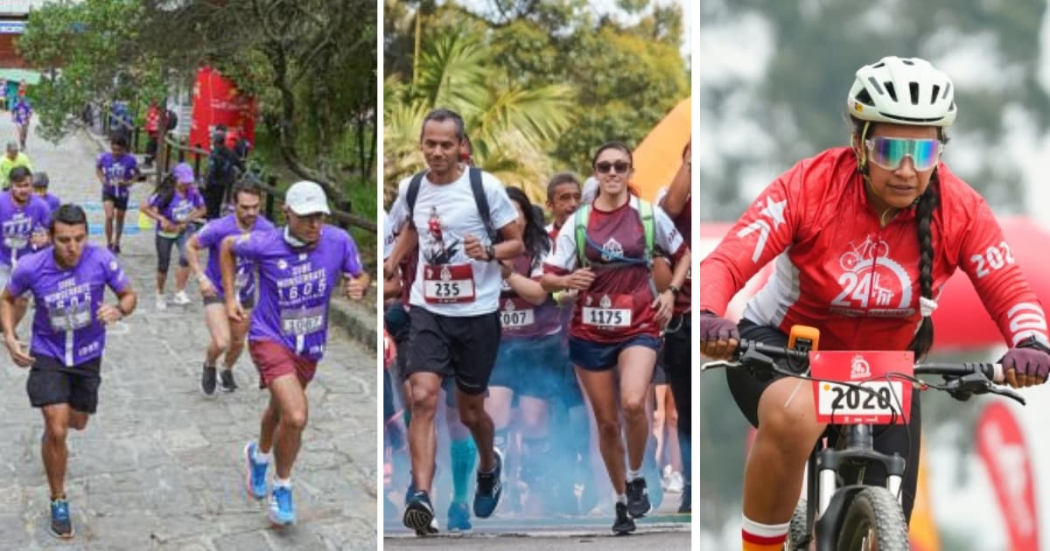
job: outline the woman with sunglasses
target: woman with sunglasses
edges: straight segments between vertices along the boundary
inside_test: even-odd
[[[625,534],[635,530],[634,518],[642,517],[651,510],[646,481],[641,474],[649,429],[646,400],[660,342],[660,332],[672,315],[675,296],[683,284],[690,264],[690,252],[665,212],[628,193],[628,179],[632,171],[632,153],[626,145],[612,141],[599,148],[592,162],[601,191],[592,204],[576,211],[572,219],[573,227],[560,230],[553,252],[546,258],[541,284],[549,293],[572,288],[579,291],[570,328],[569,354],[598,425],[600,451],[617,497],[614,533]],[[667,290],[658,294],[652,279],[652,251],[656,246],[669,253],[675,268]],[[625,465],[624,431],[627,445]],[[621,427],[621,412],[626,426]]]
[[[771,184],[700,266],[700,313],[697,318],[701,353],[714,358],[728,358],[741,337],[784,347],[793,324],[819,327],[821,350],[911,350],[921,359],[933,344],[932,314],[937,294],[958,267],[967,273],[1011,349],[1002,359],[1010,386],[1026,386],[1044,383],[1050,366],[1046,320],[1042,307],[1017,266],[988,204],[940,160],[947,129],[957,115],[951,79],[922,59],[888,57],[858,70],[846,102],[852,126],[851,146],[834,148],[800,162]],[[815,421],[812,392],[799,379],[775,377],[763,381],[744,370],[730,370],[727,375],[730,391],[747,420],[758,429],[745,470],[742,537],[744,549],[781,549],[800,493],[807,456],[827,427]],[[876,428],[874,449],[886,454],[898,454],[906,459],[902,499],[904,517],[910,519],[917,481],[921,418],[917,391],[912,396],[910,424]],[[748,304],[739,327],[722,317],[730,300],[762,266],[776,258],[777,270],[769,282]],[[885,473],[865,472],[866,484],[884,485]]]

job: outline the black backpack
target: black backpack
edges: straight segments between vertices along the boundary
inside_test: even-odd
[[[469,179],[477,208],[491,242],[495,244],[502,241],[502,237],[495,229],[492,224],[489,206],[482,182],[482,171],[474,166],[468,168]],[[409,213],[409,219],[413,220],[414,207],[422,182],[428,171],[422,171],[414,175],[410,181],[406,194],[406,201]]]

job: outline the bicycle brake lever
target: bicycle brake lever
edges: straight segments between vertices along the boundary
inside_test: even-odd
[[[1026,401],[1024,397],[1009,387],[994,385],[989,385],[988,392],[1006,397],[1014,400],[1023,405],[1026,405]]]

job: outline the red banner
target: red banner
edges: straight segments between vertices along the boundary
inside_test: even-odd
[[[245,137],[254,145],[254,131],[257,106],[256,99],[252,96],[240,93],[234,83],[224,77],[217,71],[205,66],[198,71],[197,79],[193,94],[193,105],[190,135],[190,145],[210,151],[215,127],[221,124],[225,125],[229,132],[235,132],[238,136]]]
[[[1034,492],[1033,475],[1030,463],[1030,456],[1021,430],[1009,408],[1001,402],[993,402],[984,409],[977,425],[977,445],[978,451],[988,470],[1010,535],[1011,547],[1014,551],[1039,551],[1038,521]]]

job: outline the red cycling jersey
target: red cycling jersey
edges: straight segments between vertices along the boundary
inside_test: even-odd
[[[848,147],[834,148],[800,162],[777,179],[758,198],[700,266],[700,308],[722,316],[730,300],[761,267],[776,257],[775,271],[767,284],[749,301],[743,317],[755,323],[776,326],[786,333],[797,323],[821,328],[821,348],[831,350],[905,350],[921,322],[919,273],[920,251],[914,207],[900,212],[882,228],[865,192],[865,182],[857,171],[855,153]],[[942,163],[938,165],[940,200],[931,225],[934,254],[933,285],[935,299],[958,266],[966,272],[1009,345],[1014,346],[1030,336],[1047,343],[1046,319],[1041,305],[1022,274],[986,201]]]

